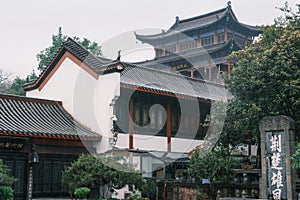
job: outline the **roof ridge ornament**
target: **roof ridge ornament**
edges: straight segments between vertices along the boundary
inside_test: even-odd
[[[118,56],[116,60],[116,61],[120,61],[121,57],[121,50],[118,51]]]
[[[230,9],[231,9],[231,1],[228,1],[227,4],[227,8]]]
[[[179,24],[180,21],[179,16],[176,16],[175,19],[175,23],[178,24]]]

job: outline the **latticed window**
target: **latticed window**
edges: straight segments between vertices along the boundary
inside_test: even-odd
[[[156,48],[156,57],[162,56],[162,49],[158,48]]]
[[[165,49],[165,54],[168,55],[176,52],[176,45],[169,45],[171,46],[166,46]]]
[[[193,40],[194,41],[190,41],[186,42],[180,44],[180,51],[184,51],[197,48],[197,42]]]
[[[225,37],[224,33],[220,33],[219,35],[218,33],[218,43],[220,43],[224,42],[225,38]]]
[[[154,109],[151,109],[149,114],[150,116],[150,127],[154,129],[155,127],[156,129],[156,114]]]
[[[149,116],[149,106],[147,104],[143,104],[142,107],[142,124],[140,125],[145,126],[147,126],[148,125],[150,121]]]
[[[201,38],[201,45],[204,46],[214,44],[214,35],[210,36]]]
[[[140,103],[139,102],[135,104],[134,109],[134,123],[140,125],[141,124],[140,121]]]

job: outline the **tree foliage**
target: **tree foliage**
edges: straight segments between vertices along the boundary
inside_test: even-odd
[[[300,142],[298,142],[296,146],[296,150],[295,151],[291,157],[291,159],[293,162],[292,167],[295,169],[300,169]]]
[[[4,164],[2,160],[0,158],[0,185],[5,186],[10,186],[15,182],[15,178],[14,178],[9,175],[9,171],[10,171],[8,167]]]
[[[94,155],[81,155],[78,160],[72,163],[71,166],[65,168],[62,175],[62,184],[65,189],[72,195],[76,188],[83,187],[90,187],[95,186],[97,187],[106,185],[110,188],[115,189],[119,189],[126,185],[133,185],[140,186],[143,181],[141,174],[134,170],[134,168],[130,165],[122,158],[118,156]]]
[[[194,177],[196,182],[198,186],[201,186],[207,189],[206,191],[212,199],[215,199],[218,189],[222,189],[229,185],[234,179],[234,174],[233,170],[237,163],[230,157],[228,157],[228,152],[226,148],[220,147],[215,147],[212,151],[208,152],[201,148],[196,150],[192,155],[189,161],[188,166],[188,172]],[[205,187],[203,186],[202,181],[204,179],[208,179],[211,183]]]
[[[299,29],[300,25],[299,21],[300,17],[300,6],[298,5],[299,12],[293,13],[286,4],[281,10],[285,12],[285,16],[277,19],[273,25],[264,27],[264,31],[259,41],[243,50],[235,52],[230,55],[230,60],[236,60],[231,76],[231,79],[227,80],[228,88],[234,97],[231,101],[228,108],[226,121],[226,125],[224,129],[224,135],[228,135],[231,137],[224,137],[223,141],[229,138],[230,144],[237,144],[245,141],[249,133],[253,134],[253,139],[258,142],[259,134],[258,125],[260,120],[265,116],[284,115],[292,117],[296,121],[297,129],[299,131],[300,117],[300,50],[300,31]]]
[[[59,26],[59,31],[57,35],[53,35],[52,38],[52,45],[41,51],[36,56],[39,63],[38,64],[38,70],[43,71],[50,62],[60,48],[67,39],[68,38],[67,36],[62,34],[61,26],[60,28]],[[96,42],[92,42],[88,39],[86,38],[80,39],[80,38],[76,36],[72,38],[78,43],[84,47],[91,53],[96,56],[98,56],[102,55],[101,48]]]
[[[7,92],[11,86],[11,83],[10,78],[11,74],[2,70],[1,68],[0,70],[0,93],[7,93]]]
[[[0,93],[11,94],[16,95],[25,96],[25,92],[22,87],[26,82],[35,80],[37,77],[34,70],[33,70],[31,74],[29,75],[24,79],[21,78],[17,76],[16,78],[12,80],[11,75],[11,74],[0,69]]]
[[[10,187],[6,186],[0,186],[0,200],[13,200],[13,194],[14,190]]]

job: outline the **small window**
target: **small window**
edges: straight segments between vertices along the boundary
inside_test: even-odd
[[[176,52],[176,45],[172,45],[170,46],[166,46],[165,49],[165,54],[168,55],[169,55]]]
[[[136,103],[134,107],[134,123],[138,125],[140,125],[140,103]]]
[[[218,43],[220,43],[224,42],[225,38],[225,37],[224,33],[220,33],[222,34],[218,34]]]
[[[160,49],[156,49],[156,57],[158,57],[162,56],[162,50]]]
[[[202,38],[201,39],[201,45],[204,46],[214,44],[214,35],[210,36]]]
[[[184,51],[197,48],[197,42],[193,40],[194,41],[190,41],[186,42],[180,44],[180,51]]]

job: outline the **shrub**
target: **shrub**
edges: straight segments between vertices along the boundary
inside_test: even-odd
[[[75,189],[82,187],[92,187],[109,186],[108,190],[115,189],[120,189],[126,185],[139,185],[143,180],[142,175],[138,172],[134,170],[133,166],[126,162],[126,160],[120,156],[96,155],[82,155],[68,167],[66,167],[62,173],[62,184],[63,188],[67,190],[72,199]]]
[[[82,187],[75,189],[74,195],[76,195],[74,196],[80,199],[85,199],[87,197],[88,193],[90,193],[91,190],[89,188],[85,187]]]
[[[0,185],[7,186],[9,186],[13,184],[15,180],[16,179],[12,177],[8,174],[10,170],[3,162],[0,158]]]
[[[7,186],[0,186],[0,200],[13,200],[13,192],[14,192],[12,188]]]

